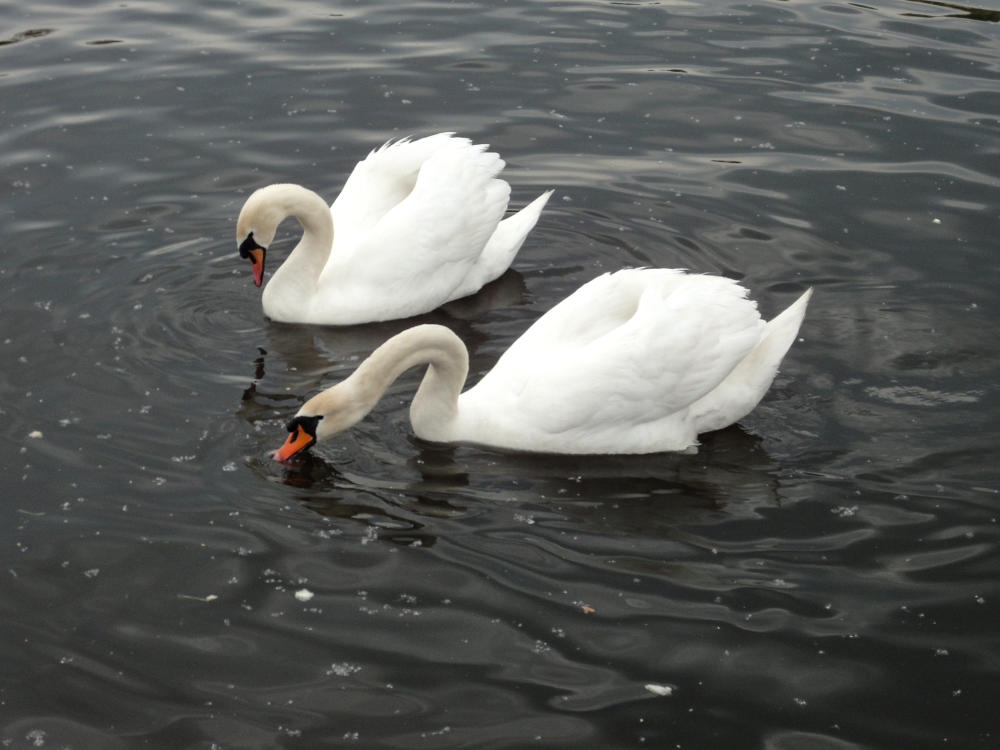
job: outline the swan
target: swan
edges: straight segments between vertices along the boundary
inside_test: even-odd
[[[404,139],[386,143],[358,163],[330,208],[317,193],[296,184],[274,184],[255,191],[246,201],[237,219],[236,238],[240,256],[251,261],[255,285],[263,284],[266,252],[281,221],[293,215],[302,226],[302,238],[262,291],[264,315],[277,322],[348,325],[409,317],[428,312],[447,302],[472,294],[507,270],[553,191],[547,191],[515,214],[504,219],[511,186],[497,177],[505,165],[500,156],[451,133],[441,133],[416,140]]]
[[[500,358],[473,388],[461,393],[468,371],[468,353],[462,341],[446,327],[427,324],[407,329],[382,343],[349,377],[307,400],[287,426],[289,436],[273,456],[281,461],[356,424],[370,412],[391,383],[411,366],[428,366],[410,407],[410,419],[416,436],[432,442],[467,443],[517,451],[569,454],[638,454],[696,449],[698,434],[727,427],[750,412],[763,397],[800,328],[812,290],[808,290],[780,314],[765,324],[744,287],[729,279],[669,269],[626,269],[592,279],[539,318]]]

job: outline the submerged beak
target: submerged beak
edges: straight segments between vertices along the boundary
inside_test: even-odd
[[[254,282],[257,287],[260,287],[263,281],[265,262],[266,248],[255,242],[252,231],[241,244],[239,247],[239,252],[240,256],[250,260],[253,272]]]
[[[307,449],[316,442],[316,436],[319,420],[323,418],[320,414],[316,416],[298,416],[292,419],[287,426],[289,435],[282,447],[273,453],[273,457],[279,461],[285,461],[298,453]]]
[[[311,435],[299,425],[291,432],[283,445],[274,454],[274,458],[279,461],[285,461],[298,453],[307,449],[316,441],[315,437]]]

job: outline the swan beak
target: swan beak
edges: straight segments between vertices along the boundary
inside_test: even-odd
[[[315,436],[308,431],[302,424],[293,424],[288,437],[282,447],[273,453],[273,457],[278,461],[285,461],[300,452],[305,450],[311,446],[316,442]]]
[[[252,267],[254,282],[257,287],[262,286],[264,272],[265,248],[254,248],[248,252]]]
[[[239,253],[242,258],[249,259],[251,263],[253,272],[254,282],[257,287],[260,287],[263,281],[265,261],[266,248],[260,245],[255,240],[251,231],[239,246]]]

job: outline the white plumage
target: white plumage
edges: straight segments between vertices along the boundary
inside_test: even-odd
[[[745,288],[729,279],[666,269],[629,269],[595,278],[547,312],[516,340],[478,384],[460,395],[468,370],[467,350],[455,334],[442,326],[424,325],[405,330],[382,345],[347,379],[307,401],[289,426],[290,437],[277,456],[283,460],[307,444],[306,437],[322,440],[356,423],[372,409],[389,384],[409,367],[426,364],[428,370],[412,402],[410,416],[417,436],[436,442],[464,442],[515,450],[573,454],[642,453],[685,450],[697,445],[697,434],[731,425],[751,411],[767,391],[803,320],[811,289],[769,323],[761,319]],[[303,420],[312,420],[313,435],[298,433]]]
[[[275,321],[341,325],[405,318],[430,311],[447,302],[475,293],[485,284],[500,276],[510,265],[552,192],[548,191],[514,215],[504,219],[511,187],[498,177],[505,164],[498,155],[447,132],[412,141],[406,139],[385,144],[358,163],[329,210],[321,197],[306,188],[288,184],[270,185],[250,195],[237,221],[237,243],[246,257],[248,248],[260,249],[260,267],[255,266],[255,281],[262,282],[264,253],[273,240],[278,223],[291,214],[303,227],[302,239],[266,285],[262,298],[264,313]]]

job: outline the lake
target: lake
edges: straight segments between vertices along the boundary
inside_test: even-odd
[[[66,2],[0,3],[0,168],[3,262],[0,266],[0,518],[0,743],[9,748],[766,748],[770,750],[997,747],[1000,692],[1000,324],[1000,8],[931,1],[579,2]],[[376,346],[414,320],[340,328],[271,324],[235,243],[235,217],[252,190],[274,182],[299,182],[332,201],[356,162],[388,139],[452,130],[500,152],[516,209],[550,187],[556,191],[510,271],[479,294],[418,319],[448,325],[469,345],[474,382],[535,319],[588,279],[625,266],[678,267],[740,279],[768,319],[812,286],[810,312],[767,397],[738,425],[704,436],[697,455],[547,457],[427,443],[414,437],[406,410],[421,373],[409,371],[364,422],[288,466],[269,459],[302,401],[350,372]],[[284,222],[272,250],[271,271],[299,239],[298,225]]]

